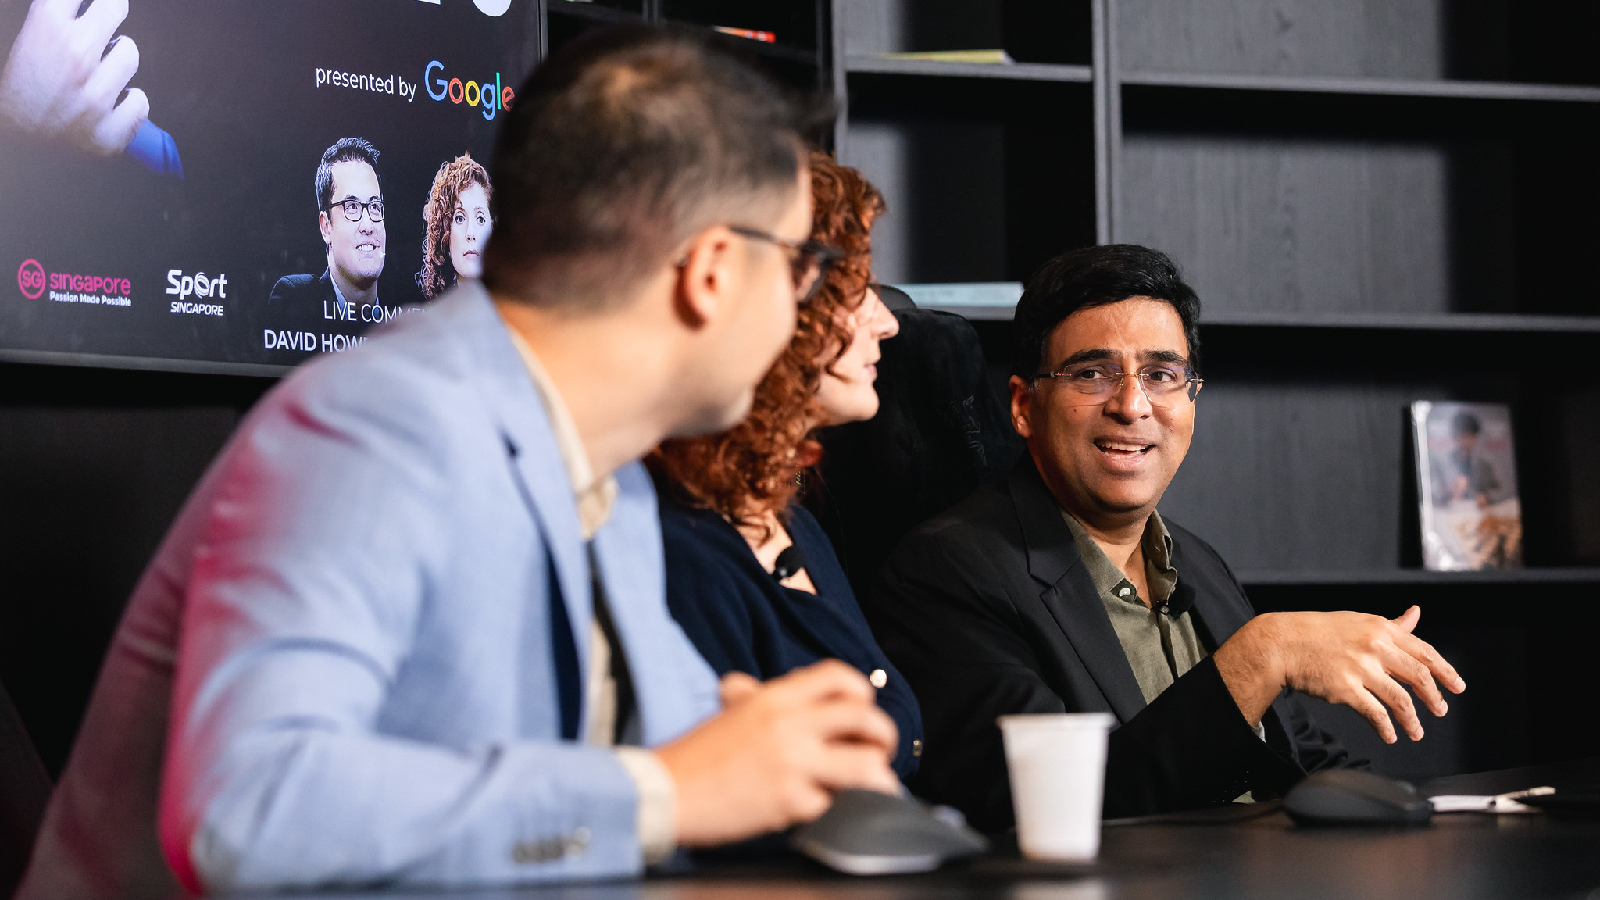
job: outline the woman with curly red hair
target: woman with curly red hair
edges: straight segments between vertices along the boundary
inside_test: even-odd
[[[415,276],[425,300],[431,300],[455,285],[459,278],[479,278],[482,272],[482,253],[493,227],[490,211],[491,186],[486,170],[467,153],[441,165],[436,174],[424,212],[426,224],[423,269]]]
[[[903,779],[915,771],[920,757],[921,719],[914,695],[876,643],[834,552],[817,521],[795,501],[799,477],[821,457],[815,429],[873,417],[879,404],[874,385],[880,342],[897,334],[899,324],[870,287],[870,228],[885,207],[880,193],[855,171],[818,152],[810,160],[814,207],[811,239],[842,252],[812,300],[800,307],[795,336],[756,389],[751,412],[739,425],[719,434],[664,442],[648,460],[661,488],[661,520],[666,556],[668,605],[674,617],[719,676],[735,670],[766,680],[825,658],[838,658],[859,668],[878,689],[879,704],[896,722],[901,743],[893,765]]]

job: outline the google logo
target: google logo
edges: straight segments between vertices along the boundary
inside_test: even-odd
[[[497,72],[493,83],[485,81],[482,85],[475,81],[463,81],[458,78],[445,79],[442,74],[445,66],[435,59],[425,67],[423,82],[430,97],[437,102],[449,99],[451,103],[482,107],[484,119],[493,120],[498,110],[510,108],[514,97],[513,88],[501,86],[501,75]]]

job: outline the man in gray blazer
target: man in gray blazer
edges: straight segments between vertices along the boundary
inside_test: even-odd
[[[894,725],[875,707],[867,680],[841,664],[824,664],[762,686],[744,677],[718,682],[667,614],[654,492],[635,459],[664,437],[727,428],[747,412],[755,383],[793,331],[795,308],[819,278],[826,254],[806,243],[811,214],[797,108],[766,81],[698,36],[639,28],[593,38],[547,60],[518,95],[493,158],[498,220],[483,278],[345,353],[314,360],[260,402],[191,497],[129,603],[47,820],[22,897],[161,896],[182,887],[212,891],[360,883],[464,884],[633,874],[676,850],[743,839],[818,815],[841,787],[893,788]]]

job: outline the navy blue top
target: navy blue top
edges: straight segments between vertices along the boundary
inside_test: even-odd
[[[763,567],[737,529],[713,511],[690,508],[662,496],[660,508],[666,567],[666,592],[669,611],[718,675],[737,670],[765,681],[825,658],[838,658],[868,675],[881,668],[888,680],[877,692],[878,705],[896,722],[900,742],[892,767],[903,780],[915,772],[919,766],[922,730],[919,707],[910,687],[878,646],[827,537],[811,514],[797,505],[789,507],[787,531],[805,557],[805,569],[818,593],[784,587]]]

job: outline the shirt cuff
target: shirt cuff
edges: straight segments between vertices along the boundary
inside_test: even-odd
[[[668,770],[653,752],[641,748],[617,747],[614,752],[634,783],[637,793],[636,830],[645,865],[659,864],[670,858],[676,849],[675,819],[676,813],[675,785]]]

